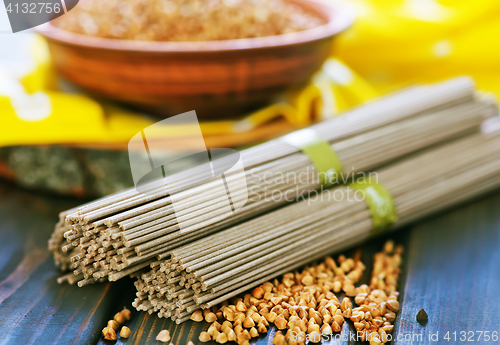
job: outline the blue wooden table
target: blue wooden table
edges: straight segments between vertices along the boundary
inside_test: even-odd
[[[459,344],[474,340],[476,344],[496,344],[500,329],[500,193],[493,194],[424,220],[392,234],[396,242],[404,244],[406,248],[401,284],[401,311],[397,318],[393,344]],[[82,201],[41,195],[0,182],[0,344],[111,344],[101,339],[100,333],[107,320],[125,306],[130,307],[136,291],[130,278],[113,283],[91,285],[83,288],[57,284],[58,272],[47,249],[47,242],[60,211],[78,205]],[[154,338],[161,329],[169,329],[174,344],[186,344],[189,339],[198,344],[197,336],[208,325],[187,322],[179,326],[143,312],[134,312],[128,325],[134,334],[125,342],[119,340],[117,344],[157,344]],[[372,255],[381,248],[386,237],[373,240],[353,250],[361,250],[362,260],[370,267]],[[352,323],[346,322],[341,334],[342,340],[331,340],[332,344],[353,344],[349,337],[353,330]],[[424,327],[415,321],[415,316],[422,307],[427,311],[430,320]],[[272,328],[268,333],[257,340],[256,344],[269,344],[274,332]],[[367,269],[363,278],[366,282],[370,273]]]

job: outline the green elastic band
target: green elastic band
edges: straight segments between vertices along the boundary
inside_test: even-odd
[[[328,186],[336,183],[339,179],[340,174],[343,172],[343,167],[336,153],[331,149],[330,144],[326,142],[312,129],[303,129],[284,136],[281,140],[292,146],[297,148],[307,155],[320,175],[320,186]]]
[[[391,194],[383,185],[369,178],[365,178],[349,185],[353,190],[364,192],[364,197],[369,207],[373,221],[374,233],[377,234],[384,231],[397,221],[397,214],[395,204]]]

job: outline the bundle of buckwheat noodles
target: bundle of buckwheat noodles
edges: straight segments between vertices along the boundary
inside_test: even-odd
[[[168,185],[151,183],[145,193],[130,189],[62,213],[49,244],[57,265],[73,272],[59,279],[82,286],[97,281],[114,281],[147,267],[160,267],[161,260],[168,259],[181,248],[206,240],[211,235],[282,206],[323,186],[309,156],[291,143],[292,137],[267,142],[241,152],[242,171],[228,170],[223,179],[216,176],[208,180],[196,179],[200,172],[198,167],[167,177]],[[348,112],[340,117],[314,125],[309,128],[326,143],[337,156],[340,176],[349,177],[332,183],[345,183],[356,173],[370,170],[424,148],[478,131],[482,122],[496,113],[496,105],[493,100],[476,94],[472,82],[466,78],[459,78],[434,85],[415,87],[388,96]],[[309,219],[308,212],[301,218],[301,213],[291,212],[289,219]],[[179,283],[181,271],[175,271],[180,273],[164,281]],[[301,180],[284,178],[282,176],[303,176]],[[238,204],[244,205],[237,210],[232,206]],[[226,185],[230,185],[230,196],[227,191]],[[287,197],[274,198],[276,194]],[[228,208],[228,196],[232,207]]]
[[[365,198],[355,197],[360,190],[357,182],[328,190],[312,198],[289,205],[204,238],[170,250],[168,256],[151,264],[151,270],[136,276],[137,297],[133,304],[139,310],[158,313],[159,317],[170,317],[178,323],[188,320],[192,312],[201,308],[209,308],[280,275],[293,270],[307,263],[361,242],[380,232],[400,227],[414,220],[456,204],[496,188],[500,187],[500,127],[497,121],[497,130],[490,133],[478,133],[432,148],[382,169],[376,174],[370,174],[364,193],[374,193],[377,198],[384,198],[383,192],[373,192],[379,185],[390,193],[394,208],[388,215],[392,220],[392,228],[374,229],[376,218]],[[367,175],[359,177],[363,182],[367,182]]]

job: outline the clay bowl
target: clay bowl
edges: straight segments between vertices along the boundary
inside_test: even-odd
[[[46,37],[57,71],[65,78],[95,96],[123,102],[138,108],[168,116],[195,109],[200,118],[230,118],[269,102],[289,88],[305,83],[320,67],[331,52],[332,37],[344,30],[352,23],[353,17],[350,11],[341,5],[313,0],[288,0],[325,19],[325,25],[295,33],[255,38],[218,41],[188,42],[159,42],[110,39],[87,36],[60,29],[48,23],[38,27],[37,31]]]

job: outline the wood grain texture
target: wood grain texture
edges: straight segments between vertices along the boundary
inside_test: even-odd
[[[53,228],[58,212],[69,207],[75,206],[82,202],[77,200],[64,200],[53,197],[45,197],[23,191],[0,183],[0,344],[94,344],[98,341],[102,326],[110,316],[108,310],[121,309],[124,305],[122,301],[130,301],[134,296],[134,288],[130,279],[114,284],[98,284],[90,286],[86,289],[79,289],[74,286],[59,285],[56,280],[59,274],[47,249],[47,241]]]
[[[395,337],[400,334],[403,338],[393,344],[460,344],[459,338],[457,342],[442,340],[447,331],[500,331],[498,312],[500,305],[500,271],[498,266],[500,262],[500,195],[498,193],[391,234],[391,238],[407,247],[400,284],[403,294],[401,298],[402,310],[396,321]],[[124,306],[130,306],[136,292],[131,279],[124,279],[112,284],[98,284],[79,288],[67,285],[58,285],[56,279],[59,274],[46,250],[46,243],[57,219],[58,212],[81,203],[81,201],[37,195],[0,182],[0,344],[114,344],[102,339],[100,333],[107,320]],[[208,324],[188,322],[180,325],[143,312],[131,310],[132,318],[127,324],[134,334],[127,340],[121,338],[115,344],[160,344],[154,339],[161,329],[170,329],[173,344],[185,345],[190,339],[196,344],[201,344],[197,339],[200,332],[208,328]],[[367,268],[361,282],[368,282],[373,254],[380,249],[387,236],[373,240],[351,251],[347,255],[360,255]],[[323,344],[359,344],[352,340],[353,328],[351,322],[346,322],[339,340],[333,339]],[[430,318],[425,327],[419,325],[414,318],[420,308],[425,308]],[[263,335],[251,344],[269,344],[276,330],[271,328],[266,336]],[[409,341],[404,339],[405,334],[424,334],[422,341]],[[438,332],[440,337],[438,342],[430,342],[427,337]],[[483,342],[478,344],[494,344],[495,342]]]
[[[395,344],[446,344],[467,343],[460,338],[480,344],[496,344],[500,341],[486,341],[484,335],[479,339],[479,331],[497,332],[500,340],[500,320],[499,316],[500,304],[500,195],[494,195],[415,226],[410,235],[407,253],[408,261],[407,281],[402,300],[403,309],[399,317],[398,333],[403,338]],[[422,307],[429,316],[428,323],[423,327],[416,322],[416,315]],[[450,337],[449,341],[444,338],[448,331]],[[430,339],[429,334],[439,336]],[[464,338],[460,332],[467,332]],[[422,335],[422,342],[416,337]],[[455,340],[453,332],[457,334]]]

